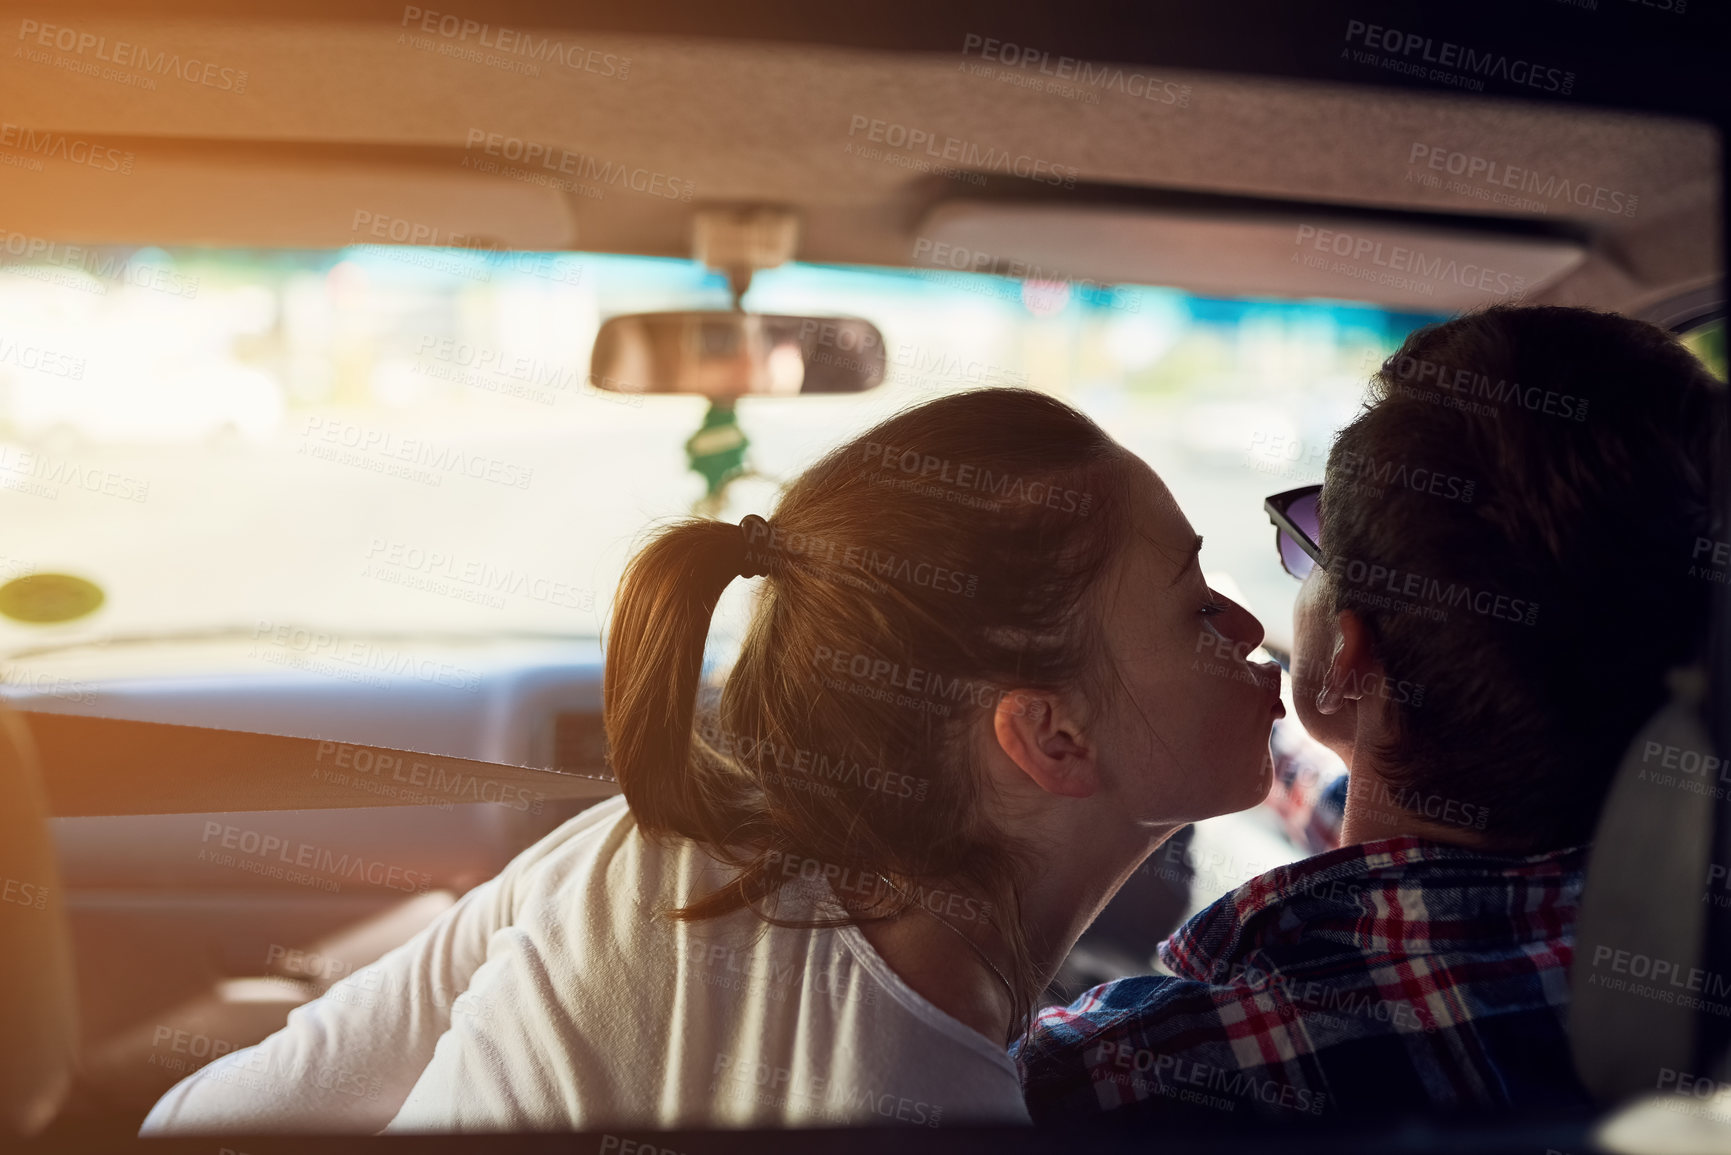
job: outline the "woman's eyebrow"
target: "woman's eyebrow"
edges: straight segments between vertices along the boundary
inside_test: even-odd
[[[1197,563],[1204,539],[1203,535],[1197,534],[1184,564],[1175,576],[1168,586],[1175,586]]]

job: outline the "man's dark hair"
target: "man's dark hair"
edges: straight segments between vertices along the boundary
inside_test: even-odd
[[[1639,727],[1665,698],[1665,673],[1703,650],[1714,589],[1726,576],[1710,567],[1712,548],[1725,536],[1712,504],[1725,445],[1726,387],[1666,331],[1625,317],[1573,308],[1499,306],[1419,330],[1376,372],[1365,409],[1344,429],[1330,453],[1321,507],[1321,542],[1338,610],[1351,609],[1364,620],[1389,680],[1423,688],[1396,706],[1395,738],[1379,753],[1394,788],[1479,809],[1491,846],[1528,853],[1588,842],[1616,766]]]

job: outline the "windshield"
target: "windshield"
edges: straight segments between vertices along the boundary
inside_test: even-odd
[[[11,534],[0,580],[35,572],[71,573],[99,585],[106,598],[95,614],[59,626],[0,620],[0,649],[7,653],[84,639],[231,631],[243,636],[284,624],[374,635],[600,635],[625,559],[650,525],[691,512],[706,483],[688,464],[686,444],[705,417],[702,398],[604,393],[588,383],[588,353],[601,320],[626,311],[729,307],[726,281],[686,260],[364,246],[329,252],[59,248],[0,269],[0,502]],[[1229,574],[1277,641],[1284,636],[1296,585],[1279,570],[1263,496],[1320,479],[1331,436],[1361,402],[1365,377],[1409,330],[1434,318],[1348,303],[1212,300],[1164,289],[1033,282],[970,274],[792,265],[759,274],[745,302],[755,311],[857,315],[882,328],[889,362],[887,383],[862,395],[746,398],[737,409],[753,473],[728,488],[721,516],[771,512],[777,487],[832,447],[896,410],[946,392],[988,385],[1030,385],[1075,403],[1158,470],[1206,541],[1205,568]],[[722,604],[718,634],[738,631],[744,586]]]

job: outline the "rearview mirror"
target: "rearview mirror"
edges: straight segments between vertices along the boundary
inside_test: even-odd
[[[630,393],[697,394],[722,403],[744,396],[860,392],[878,385],[884,377],[885,355],[881,332],[871,323],[857,318],[829,318],[708,311],[635,314],[612,317],[601,326],[592,351],[590,382],[599,389]]]

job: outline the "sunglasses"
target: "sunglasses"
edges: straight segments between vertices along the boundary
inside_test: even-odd
[[[1277,530],[1276,541],[1283,568],[1295,578],[1303,580],[1323,559],[1319,543],[1320,533],[1318,506],[1321,485],[1310,485],[1271,496],[1264,501],[1264,508]]]

